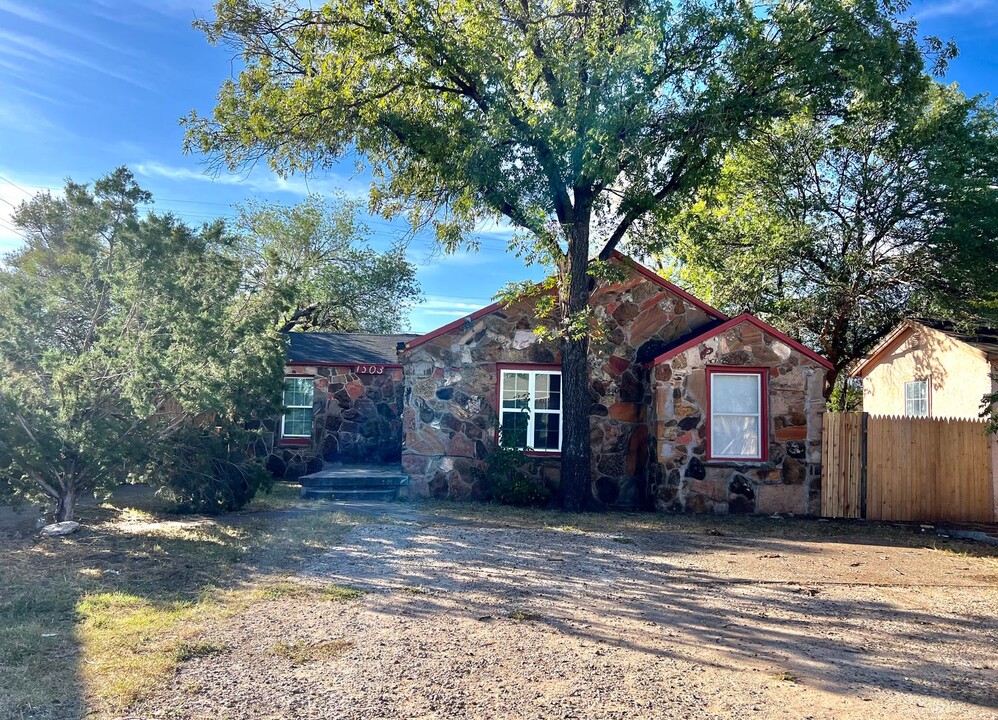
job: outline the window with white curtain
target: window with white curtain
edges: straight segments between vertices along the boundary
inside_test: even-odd
[[[500,415],[499,444],[505,447],[542,452],[559,452],[561,448],[562,423],[561,374],[559,370],[545,370],[505,369],[500,371]]]
[[[284,389],[283,402],[285,409],[282,419],[282,436],[294,438],[310,438],[312,434],[313,416],[313,405],[314,387],[312,378],[296,377],[285,377],[284,382]]]
[[[710,440],[710,457],[716,459],[736,459],[763,460],[764,426],[765,419],[763,391],[763,376],[761,372],[716,372],[709,372],[710,391],[710,414],[708,431]]]
[[[905,415],[915,417],[927,417],[929,414],[929,392],[927,380],[918,380],[904,383],[905,401]]]

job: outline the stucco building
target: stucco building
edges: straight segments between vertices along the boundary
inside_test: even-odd
[[[974,419],[980,416],[983,396],[998,391],[998,330],[983,327],[967,332],[947,322],[925,319],[912,319],[902,323],[886,336],[870,354],[850,374],[863,380],[863,411],[876,415],[896,415]]]

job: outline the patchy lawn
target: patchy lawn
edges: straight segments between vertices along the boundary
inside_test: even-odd
[[[887,526],[768,519],[612,514],[578,516],[453,503],[372,505],[350,515],[298,500],[289,489],[245,512],[218,519],[173,517],[108,506],[89,510],[88,530],[65,541],[9,537],[0,546],[0,717],[46,718],[97,717],[118,718],[742,718],[998,718],[998,554],[993,547],[945,540]]]
[[[273,494],[262,496],[245,511],[220,518],[167,515],[149,495],[130,495],[130,507],[114,502],[79,508],[84,529],[65,539],[44,539],[22,533],[0,533],[0,718],[75,718],[87,711],[94,717],[113,717],[170,680],[182,663],[224,653],[226,647],[204,636],[206,625],[270,600],[294,597],[306,602],[351,599],[360,593],[349,588],[307,587],[287,576],[292,569],[339,542],[358,518],[337,513],[287,510],[302,505],[295,489],[277,486]],[[274,518],[276,508],[286,509]]]

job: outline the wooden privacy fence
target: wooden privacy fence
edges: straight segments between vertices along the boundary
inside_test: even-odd
[[[829,413],[824,416],[822,455],[822,515],[828,517],[857,518],[900,521],[995,521],[994,500],[995,482],[991,438],[984,433],[984,421],[927,418],[872,416],[862,413]]]

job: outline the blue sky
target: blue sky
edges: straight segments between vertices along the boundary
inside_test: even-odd
[[[190,25],[195,16],[210,16],[212,3],[204,0],[0,0],[0,253],[15,248],[20,240],[9,224],[12,207],[41,188],[59,188],[67,177],[87,182],[125,163],[154,195],[158,211],[169,210],[195,224],[219,216],[231,216],[233,204],[255,198],[293,204],[310,192],[329,193],[337,190],[364,197],[369,183],[349,166],[317,178],[281,180],[262,167],[245,174],[212,177],[204,173],[203,158],[182,155],[179,118],[193,108],[209,113],[220,82],[232,71],[228,51],[211,46]],[[410,244],[409,257],[417,266],[426,301],[412,312],[411,329],[422,333],[486,305],[505,282],[539,276],[505,251],[507,234],[502,227],[482,231],[482,252],[444,257],[431,253],[430,237],[420,235]],[[910,13],[920,21],[921,34],[956,39],[961,54],[951,65],[948,78],[969,94],[993,92],[998,64],[998,0],[933,0],[913,3]],[[405,231],[405,225],[371,217],[372,245],[385,248]]]

